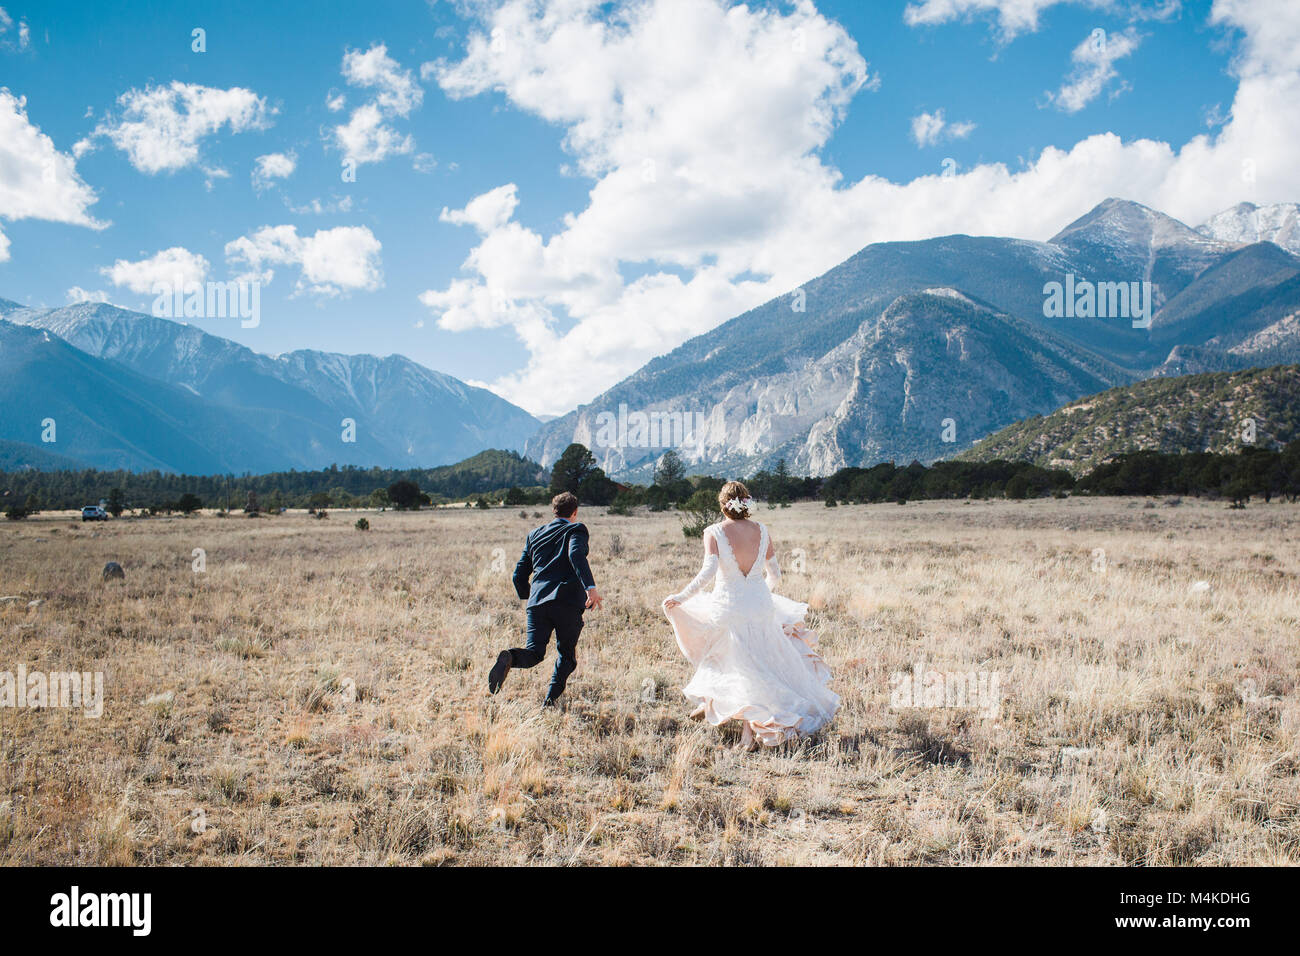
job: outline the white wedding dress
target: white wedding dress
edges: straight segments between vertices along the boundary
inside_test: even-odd
[[[827,687],[831,672],[817,651],[817,637],[803,627],[808,605],[772,593],[781,573],[775,557],[764,561],[769,545],[768,529],[760,523],[759,549],[748,574],[742,572],[721,523],[705,529],[705,541],[714,540],[718,554],[707,553],[700,572],[685,590],[669,598],[682,603],[665,611],[684,655],[698,669],[683,691],[688,700],[703,708],[704,719],[717,726],[733,718],[747,724],[757,742],[772,747],[817,730],[830,721],[839,705],[839,696]],[[712,580],[716,582],[712,593],[700,590]]]

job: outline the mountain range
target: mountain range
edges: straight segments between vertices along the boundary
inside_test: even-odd
[[[539,421],[493,393],[428,369],[402,356],[344,355],[303,349],[272,358],[190,325],[101,304],[85,303],[54,309],[31,309],[0,299],[0,440],[23,444],[25,454],[10,446],[6,457],[35,468],[49,467],[49,453],[99,468],[154,469],[200,474],[321,468],[333,464],[427,467],[459,461],[487,448],[520,449]],[[54,442],[44,442],[46,419],[54,420]]]
[[[1135,202],[1109,198],[1046,241],[955,235],[919,241],[874,243],[823,275],[659,356],[590,403],[543,425],[524,447],[526,455],[547,465],[573,440],[589,445],[606,471],[623,478],[645,478],[665,449],[645,441],[646,432],[614,436],[600,424],[619,412],[678,413],[696,426],[676,450],[691,471],[748,475],[783,458],[794,473],[824,475],[844,466],[948,457],[1003,426],[1033,415],[1044,415],[1077,398],[1144,379],[1300,361],[1300,266],[1295,205],[1234,207],[1196,229]],[[1097,292],[1091,306],[1053,315],[1047,303],[1052,286]],[[1119,282],[1132,296],[1126,309],[1116,289]]]
[[[607,473],[624,480],[645,480],[666,448],[674,446],[691,473],[750,474],[784,459],[795,474],[826,475],[844,466],[950,457],[1014,422],[1049,414],[1076,399],[1145,380],[1300,362],[1300,206],[1239,204],[1195,228],[1130,200],[1108,199],[1045,241],[960,235],[871,245],[815,279],[659,356],[588,404],[545,423],[488,391],[394,355],[383,358],[302,350],[272,357],[182,323],[92,302],[40,310],[0,301],[0,463],[40,468],[82,466],[212,473],[322,468],[331,464],[425,467],[459,461],[487,448],[513,449],[548,467],[572,441],[587,444]],[[626,430],[625,422],[657,416],[673,429]],[[52,418],[57,440],[41,441]]]

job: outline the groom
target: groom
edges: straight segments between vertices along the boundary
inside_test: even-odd
[[[558,655],[544,706],[554,706],[576,666],[576,644],[583,625],[583,609],[600,608],[603,599],[597,590],[587,561],[588,531],[576,518],[579,501],[572,493],[563,492],[552,499],[554,520],[529,532],[512,580],[518,596],[527,600],[527,637],[525,647],[501,651],[489,674],[489,692],[497,694],[511,668],[531,668],[543,660],[552,632],[556,635]]]

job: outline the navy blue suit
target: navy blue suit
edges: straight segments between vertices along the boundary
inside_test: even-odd
[[[513,581],[518,597],[527,600],[527,636],[525,648],[510,648],[512,667],[531,668],[543,660],[552,632],[556,637],[558,655],[547,696],[551,701],[563,693],[569,676],[576,667],[576,644],[582,628],[587,589],[596,586],[588,562],[588,531],[584,525],[558,517],[530,532],[514,572]]]

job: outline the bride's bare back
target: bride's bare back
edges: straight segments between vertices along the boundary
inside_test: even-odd
[[[761,557],[758,552],[761,545],[762,535],[760,526],[753,520],[725,518],[718,530],[726,536],[733,556],[742,574],[747,576]],[[706,554],[717,554],[717,545],[712,538],[706,538]],[[769,538],[767,554],[762,556],[764,560],[773,557],[774,549]]]

